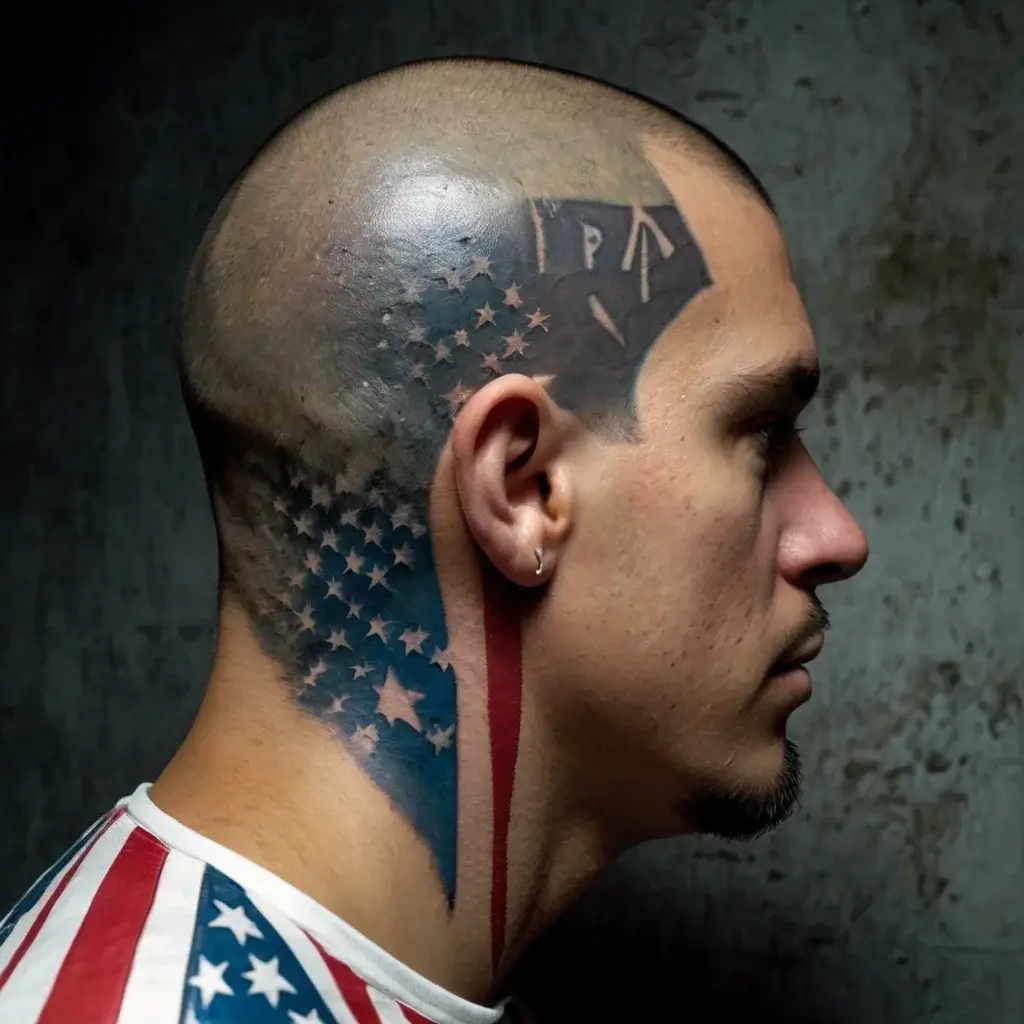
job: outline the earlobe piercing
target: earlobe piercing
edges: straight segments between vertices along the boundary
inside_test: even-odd
[[[537,564],[535,575],[538,576],[542,575],[543,571],[544,553],[542,548],[534,549],[534,554]]]

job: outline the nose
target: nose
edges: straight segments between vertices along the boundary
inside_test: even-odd
[[[856,575],[865,565],[869,551],[867,538],[854,517],[824,480],[810,456],[806,454],[806,465],[796,472],[792,491],[788,499],[788,519],[780,541],[780,562],[783,574],[795,585],[808,589],[825,584],[843,581]]]

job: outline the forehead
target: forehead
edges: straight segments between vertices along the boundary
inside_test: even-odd
[[[813,335],[793,273],[788,249],[775,216],[758,197],[661,143],[648,145],[647,156],[657,168],[700,248],[712,282],[664,333],[649,357],[647,369],[655,373],[685,374],[686,380],[727,384],[742,376],[798,363],[811,368],[817,361]]]

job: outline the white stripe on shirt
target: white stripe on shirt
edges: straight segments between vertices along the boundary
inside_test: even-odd
[[[368,986],[367,990],[370,999],[379,1017],[382,1024],[409,1024],[408,1018],[404,1014],[396,1000],[372,986]]]
[[[178,1024],[193,940],[198,904],[206,867],[201,861],[172,849],[164,864],[149,914],[137,945],[116,1024]]]
[[[69,872],[74,870],[81,859],[88,851],[88,845],[73,857],[68,862],[54,877],[31,908],[24,913],[0,947],[0,974],[20,947],[25,936],[46,905],[53,892]]]
[[[46,1003],[66,955],[76,936],[97,891],[135,826],[127,816],[121,815],[89,849],[72,879],[54,905],[31,945],[0,992],[0,1019],[29,1024],[37,1019]]]

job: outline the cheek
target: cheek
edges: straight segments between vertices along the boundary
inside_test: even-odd
[[[748,489],[712,467],[697,468],[685,477],[661,479],[656,486],[648,486],[642,499],[645,529],[638,540],[644,549],[643,557],[662,588],[669,591],[680,588],[700,594],[693,603],[694,608],[714,606],[727,594],[731,601],[746,590],[743,580],[756,568],[759,536],[759,505]]]
[[[639,673],[661,675],[670,666],[672,677],[686,667],[713,663],[723,649],[731,656],[746,635],[758,633],[771,593],[771,575],[759,553],[760,500],[756,486],[706,459],[694,459],[677,470],[638,445],[603,473],[600,485],[581,497],[576,526],[557,602],[565,642],[601,660],[627,658]]]
[[[582,509],[571,544],[552,588],[542,647],[534,651],[539,666],[558,666],[559,685],[551,691],[552,707],[563,707],[571,724],[582,707],[619,736],[632,730],[640,747],[663,747],[669,738],[658,739],[662,730],[698,732],[746,698],[751,661],[767,618],[765,572],[757,567],[759,502],[712,478],[708,468],[701,476],[657,473],[640,459]]]

